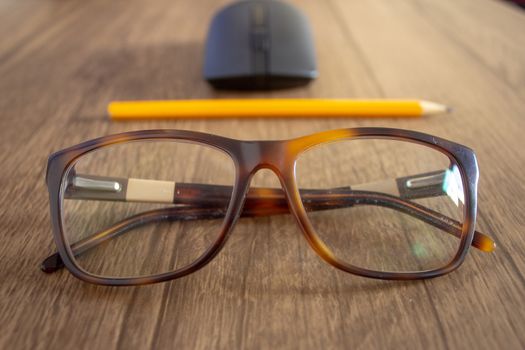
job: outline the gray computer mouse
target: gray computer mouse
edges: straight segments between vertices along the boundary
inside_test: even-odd
[[[311,30],[307,18],[297,9],[289,4],[275,0],[243,0],[227,6],[215,14],[210,26],[205,49],[204,76],[214,87],[226,89],[266,89],[291,87],[306,84],[317,77],[316,59]]]

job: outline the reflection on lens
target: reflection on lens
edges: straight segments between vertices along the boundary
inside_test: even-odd
[[[452,165],[452,170],[447,169],[443,180],[443,184],[442,189],[449,197],[454,203],[457,207],[459,204],[459,202],[464,203],[465,200],[463,187],[460,173],[458,168],[456,165]]]
[[[446,155],[429,147],[403,141],[382,139],[367,139],[363,138],[336,142],[317,146],[301,154],[296,164],[296,179],[308,217],[316,233],[337,258],[345,263],[370,270],[386,272],[417,272],[442,268],[454,258],[459,249],[463,222],[465,197],[460,172],[455,162]],[[317,199],[326,201],[322,211],[310,206],[310,193],[316,193]]]
[[[193,143],[157,140],[129,142],[98,149],[81,157],[69,169],[63,181],[62,218],[65,240],[70,246],[79,267],[92,274],[105,277],[132,277],[149,276],[177,270],[187,266],[204,254],[219,237],[224,216],[229,205],[234,178],[234,164],[229,156],[214,148]],[[211,203],[209,193],[214,193],[214,199]],[[219,189],[216,185],[228,185]]]

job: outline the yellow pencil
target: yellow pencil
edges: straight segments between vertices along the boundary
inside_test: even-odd
[[[296,118],[329,117],[415,117],[449,112],[450,110],[447,106],[430,101],[408,100],[378,100],[332,99],[217,99],[215,100],[177,100],[155,101],[115,101],[110,103],[108,107],[109,117],[115,120],[134,119],[158,119],[209,118],[251,118],[292,117]]]

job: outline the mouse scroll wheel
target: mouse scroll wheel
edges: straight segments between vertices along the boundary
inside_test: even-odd
[[[265,52],[269,50],[270,45],[269,36],[267,30],[264,28],[255,28],[252,33],[252,45],[254,50],[256,51],[260,51]]]

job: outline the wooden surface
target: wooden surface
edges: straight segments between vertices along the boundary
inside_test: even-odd
[[[88,1],[8,0],[0,2],[0,210],[0,345],[1,349],[88,348],[183,348],[198,349],[221,348],[495,348],[516,349],[525,347],[525,231],[525,141],[525,22],[525,13],[506,3],[488,0],[420,1],[295,1],[312,20],[321,77],[308,87],[269,93],[236,94],[213,91],[201,78],[203,46],[208,20],[225,1],[157,0]],[[389,126],[424,131],[468,145],[476,150],[480,166],[478,229],[495,237],[499,247],[493,255],[473,251],[459,270],[438,279],[406,283],[369,280],[340,272],[319,260],[304,241],[295,222],[289,216],[241,220],[220,255],[202,271],[173,282],[134,288],[110,288],[83,283],[64,271],[46,276],[39,269],[40,261],[55,249],[52,239],[44,177],[45,158],[54,151],[94,137],[122,131],[161,127],[205,131],[233,137],[265,139],[286,138],[326,129],[358,126]],[[416,120],[216,120],[109,123],[104,111],[109,100],[126,99],[233,97],[267,97],[361,97],[422,98],[454,105],[455,114]]]

